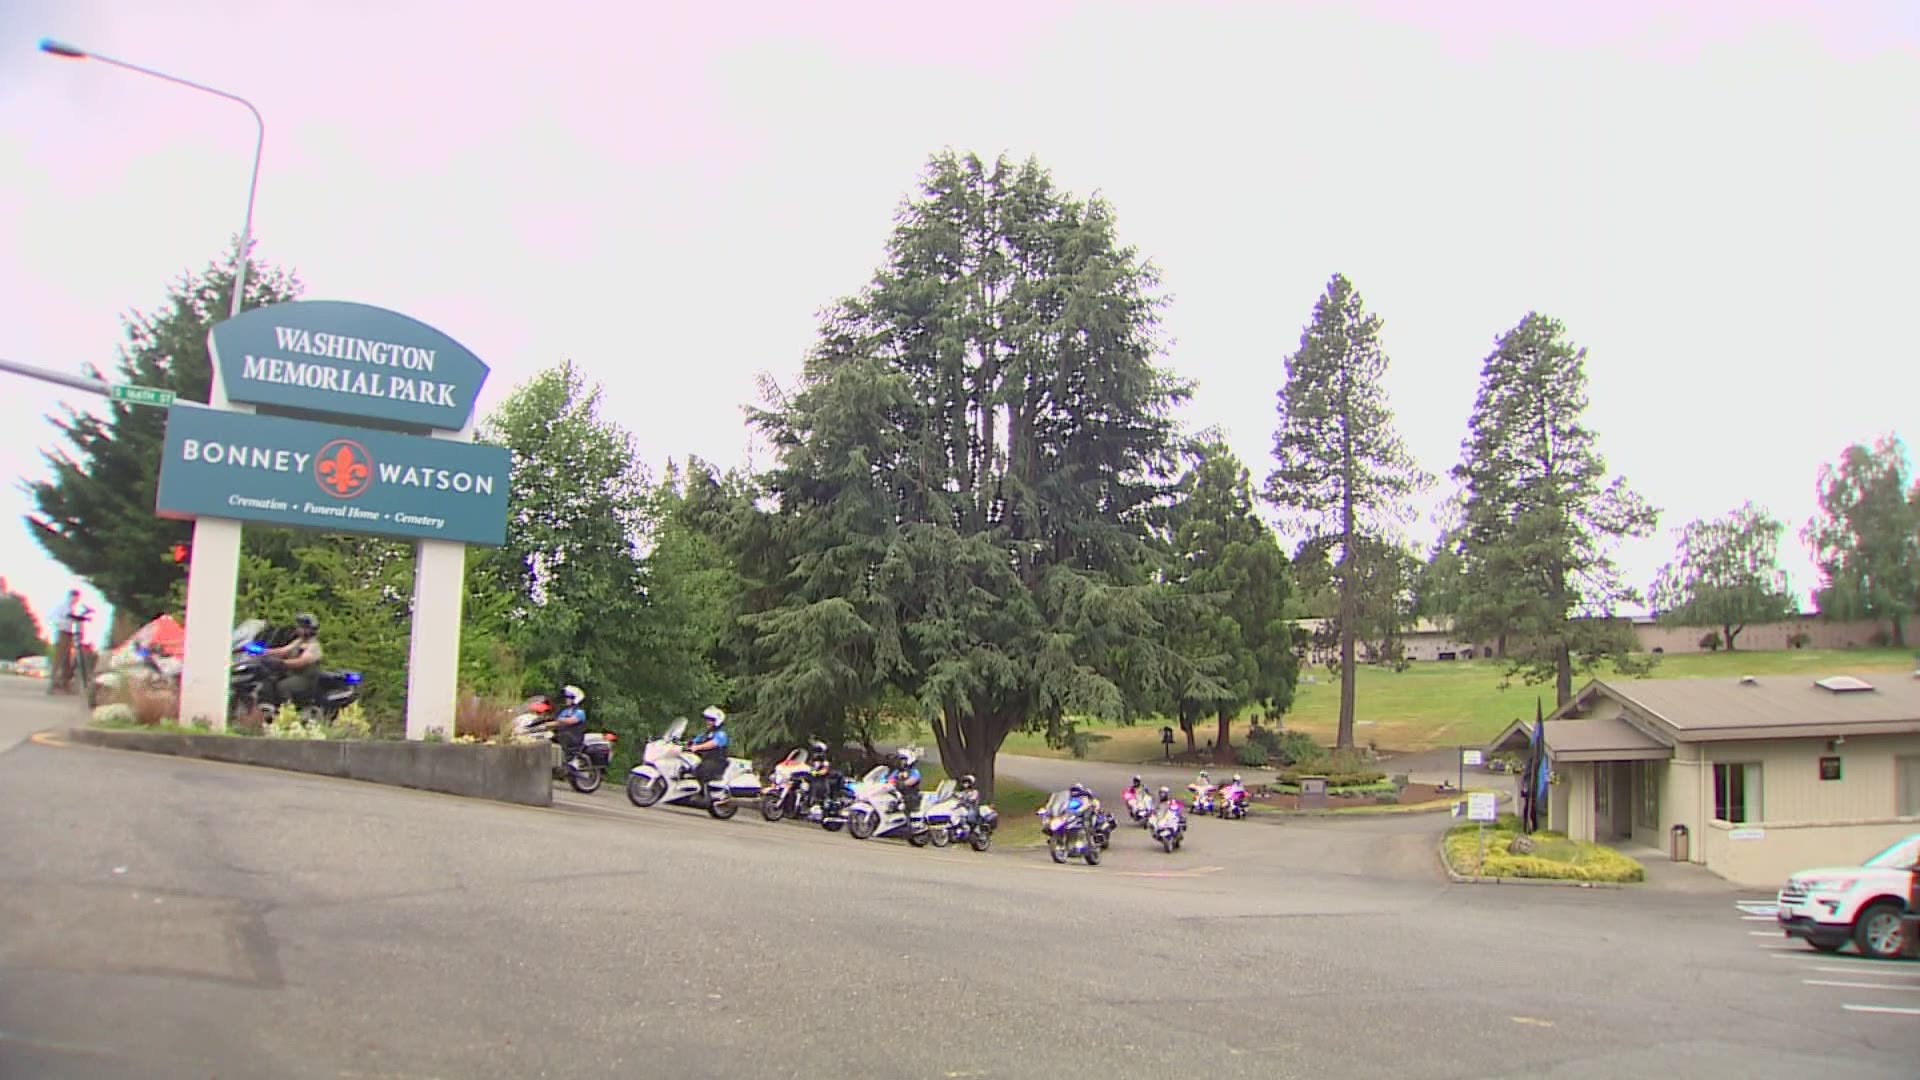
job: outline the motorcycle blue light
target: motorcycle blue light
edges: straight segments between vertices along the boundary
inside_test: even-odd
[[[361,675],[357,673],[348,673],[343,676],[343,681],[349,685],[358,685],[361,681]]]

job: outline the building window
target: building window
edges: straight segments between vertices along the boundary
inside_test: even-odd
[[[1757,763],[1715,763],[1714,768],[1714,816],[1716,820],[1737,824],[1763,820],[1762,805],[1761,765]]]
[[[1637,802],[1638,826],[1649,829],[1657,829],[1659,825],[1658,777],[1655,772],[1655,763],[1643,761],[1636,763],[1634,775],[1639,787]]]
[[[1897,816],[1920,816],[1920,756],[1901,756],[1896,758],[1896,812]]]

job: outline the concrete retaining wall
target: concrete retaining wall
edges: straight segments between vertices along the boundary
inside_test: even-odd
[[[535,806],[552,805],[551,750],[544,744],[498,746],[406,741],[320,741],[85,728],[72,728],[66,737],[76,743],[288,770]]]

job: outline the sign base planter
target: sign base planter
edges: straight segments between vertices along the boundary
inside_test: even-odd
[[[78,727],[67,731],[67,741],[80,744],[279,769],[469,797],[543,807],[552,805],[551,754],[545,745],[479,745],[418,741],[349,741],[286,739]]]

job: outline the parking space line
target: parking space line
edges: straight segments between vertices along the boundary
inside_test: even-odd
[[[1779,937],[1781,932],[1775,931],[1752,930],[1748,932],[1750,936],[1761,937]]]
[[[1885,968],[1883,962],[1864,961],[1844,966],[1815,966],[1811,970],[1827,973],[1844,974],[1857,974],[1868,969],[1871,964],[1873,969],[1884,970],[1887,976],[1896,977],[1907,977],[1920,976],[1920,971],[1905,971]]]
[[[1810,986],[1817,986],[1856,989],[1920,992],[1920,986],[1913,985],[1885,984],[1835,980],[1803,979],[1803,983]]]
[[[1740,917],[1745,921],[1759,921],[1768,922],[1777,921],[1777,916],[1771,915],[1763,915],[1747,914]]]
[[[1879,1014],[1920,1016],[1920,1008],[1843,1004],[1843,1009],[1853,1012]]]

